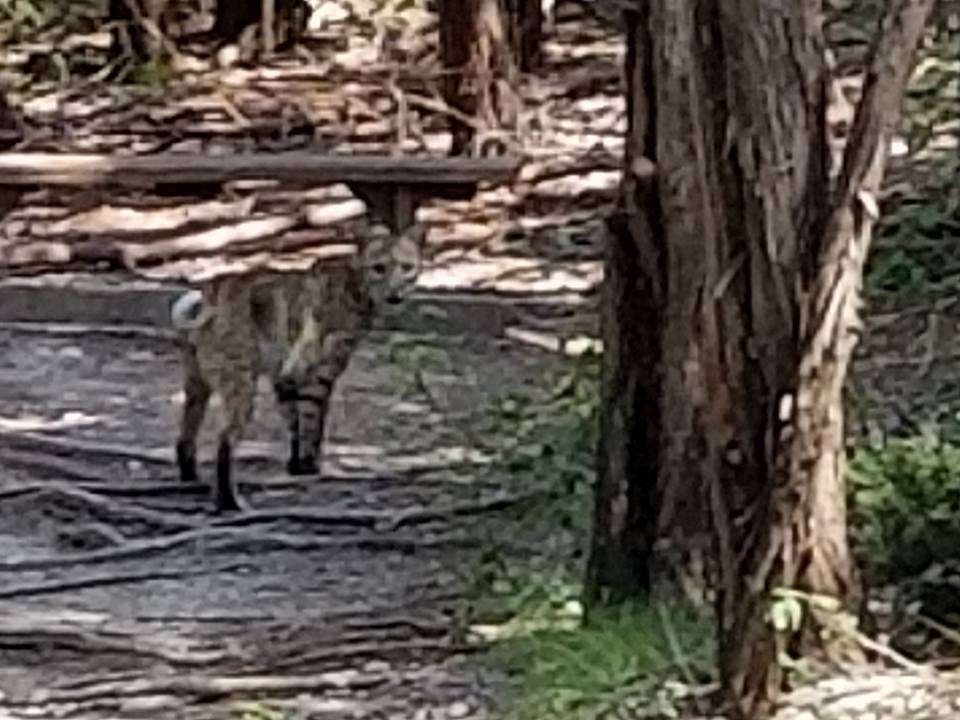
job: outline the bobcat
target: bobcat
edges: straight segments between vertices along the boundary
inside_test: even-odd
[[[219,436],[216,469],[215,499],[217,511],[240,510],[231,475],[231,458],[234,446],[241,437],[252,414],[257,378],[264,373],[273,380],[274,394],[287,423],[290,437],[288,471],[292,476],[318,473],[325,420],[334,383],[342,373],[374,314],[385,304],[397,305],[408,295],[420,273],[424,232],[418,225],[396,235],[383,225],[374,224],[358,255],[343,264],[320,261],[304,272],[235,276],[211,282],[202,290],[188,290],[171,305],[171,318],[181,341],[185,398],[176,453],[181,480],[196,482],[196,440],[212,392],[221,394],[226,421]]]

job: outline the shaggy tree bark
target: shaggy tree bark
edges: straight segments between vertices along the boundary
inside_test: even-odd
[[[518,103],[515,90],[517,69],[508,34],[510,17],[501,0],[441,0],[439,8],[439,36],[440,54],[444,69],[443,97],[454,112],[450,119],[452,138],[451,155],[480,154],[486,141],[501,139],[515,127],[518,111]]]
[[[734,716],[751,719],[769,713],[782,680],[777,660],[780,650],[825,650],[810,614],[804,634],[777,634],[765,619],[773,589],[789,586],[854,602],[858,596],[846,532],[842,388],[855,342],[862,268],[877,210],[875,200],[914,50],[934,0],[892,0],[873,53],[864,91],[835,187],[831,190],[827,123],[828,79],[819,0],[773,5],[762,0],[650,0],[638,3],[628,25],[629,132],[621,204],[627,232],[614,233],[606,258],[604,413],[594,541],[588,576],[588,600],[621,597],[661,581],[666,570],[715,589],[722,677]]]

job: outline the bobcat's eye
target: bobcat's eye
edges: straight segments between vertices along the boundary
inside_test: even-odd
[[[385,274],[387,270],[387,265],[383,262],[375,262],[372,267],[373,271],[378,274]]]
[[[408,274],[414,272],[416,268],[415,264],[411,263],[403,263],[401,266],[402,271]]]

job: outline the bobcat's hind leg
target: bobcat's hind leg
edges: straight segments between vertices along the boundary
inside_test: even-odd
[[[219,437],[216,468],[215,505],[217,512],[236,511],[241,509],[232,475],[233,449],[242,437],[252,415],[256,384],[254,376],[249,373],[241,373],[241,377],[233,378],[218,388],[224,403],[225,423]]]
[[[183,349],[184,392],[185,396],[182,410],[179,436],[176,445],[176,456],[181,482],[198,482],[196,461],[196,439],[205,417],[211,393],[209,385],[202,376],[197,360],[195,348],[188,346]]]

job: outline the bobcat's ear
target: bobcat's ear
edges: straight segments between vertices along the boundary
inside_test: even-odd
[[[403,232],[403,236],[413,241],[418,247],[422,247],[424,245],[426,236],[426,228],[420,224],[414,224]]]
[[[384,239],[389,238],[392,234],[389,226],[381,222],[374,222],[370,224],[367,234],[367,239],[369,240]]]

